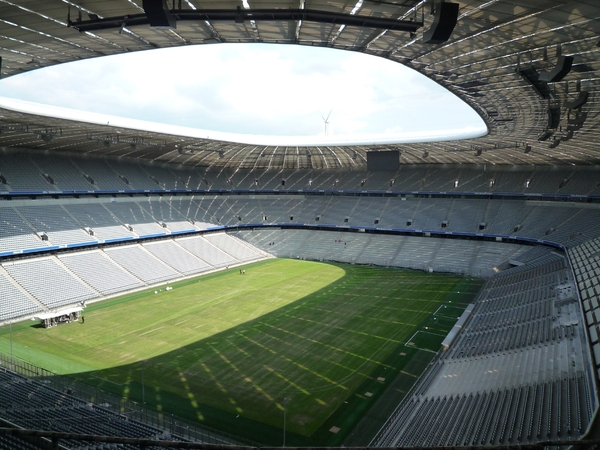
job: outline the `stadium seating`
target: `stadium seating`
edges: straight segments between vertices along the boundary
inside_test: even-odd
[[[578,288],[582,302],[585,315],[585,321],[590,342],[591,342],[593,351],[593,356],[597,370],[600,372],[600,345],[599,341],[600,327],[600,239],[596,238],[574,248],[569,251],[570,258],[572,262],[576,278]]]
[[[92,229],[95,237],[99,240],[107,240],[123,238],[133,238],[135,234],[124,226],[125,224],[121,222],[106,209],[102,204],[91,203],[87,204],[69,204],[64,207],[70,215],[76,218],[82,228],[88,228]]]
[[[6,191],[24,191],[22,192],[52,191],[59,189],[48,181],[53,178],[44,178],[43,171],[39,169],[28,155],[8,153],[2,156],[2,173],[7,182]],[[66,161],[63,161],[61,165],[66,165]]]
[[[162,261],[166,263],[182,274],[186,275],[197,274],[212,269],[212,267],[204,261],[187,251],[172,239],[167,241],[160,241],[144,244],[143,247],[149,252]]]
[[[514,171],[514,167],[495,167],[485,171],[467,167],[404,166],[399,171],[374,173],[315,170],[298,170],[292,171],[240,169],[234,172],[227,169],[199,171],[192,168],[176,166],[172,167],[124,161],[110,162],[100,159],[57,156],[17,153],[6,151],[2,154],[2,172],[8,183],[0,185],[0,191],[22,192],[41,191],[128,191],[193,189],[214,190],[223,189],[292,191],[297,190],[330,190],[377,191],[472,192],[519,193],[546,193],[587,195],[600,193],[597,170],[586,170],[538,168]]]
[[[262,259],[268,256],[249,244],[223,232],[210,237],[196,236],[184,238],[125,245],[101,249],[64,253],[56,255],[1,262],[0,267],[0,321],[35,316],[43,312],[80,304],[88,300],[96,300],[117,294],[229,266]]]
[[[58,157],[47,155],[35,155],[34,161],[42,174],[49,174],[54,184],[56,190],[65,190],[88,191],[94,190],[94,186],[84,177],[82,172],[74,163],[72,159]]]
[[[128,419],[126,415],[113,413],[97,405],[90,404],[71,395],[57,391],[48,386],[4,369],[0,369],[0,415],[10,417],[11,422],[21,428],[105,436],[115,436],[132,438],[161,439],[164,431],[134,420]],[[89,442],[69,440],[69,446],[73,448],[89,448],[98,445]],[[34,446],[13,447],[16,448],[35,449],[40,447]],[[8,442],[18,442],[22,441],[8,438]]]
[[[595,203],[539,201],[539,194],[591,194],[599,192],[595,171],[553,171],[550,176],[544,170],[494,171],[482,173],[473,169],[407,167],[398,172],[385,173],[293,171],[284,174],[278,171],[198,172],[188,169],[129,163],[67,157],[21,157],[7,151],[2,160],[2,171],[7,181],[4,191],[21,192],[138,192],[138,195],[114,195],[103,197],[82,197],[64,196],[48,199],[2,202],[3,212],[0,219],[6,225],[0,229],[0,251],[26,250],[49,246],[168,234],[185,231],[197,231],[215,224],[230,226],[241,224],[310,224],[424,230],[438,232],[460,232],[497,234],[548,240],[568,246],[575,246],[600,234],[600,210]],[[531,197],[474,198],[461,196],[449,197],[415,194],[416,190],[428,192],[524,193]],[[389,192],[391,178],[395,181],[393,189],[404,196],[366,197],[339,194],[346,191],[357,192],[369,188]],[[271,188],[278,195],[213,195],[209,190],[234,188],[258,191]],[[181,188],[184,183],[188,190],[190,179],[195,180],[191,189],[202,188],[209,192],[161,195],[161,190]],[[295,191],[308,189],[315,195]],[[11,178],[23,184],[10,185]],[[337,195],[323,195],[328,190]]]
[[[593,376],[600,372],[600,238],[600,209],[593,203],[540,198],[530,194],[598,194],[596,172],[561,169],[549,177],[537,170],[482,172],[467,168],[404,168],[400,171],[381,174],[327,171],[205,171],[92,159],[60,158],[19,158],[9,155],[1,170],[7,181],[0,189],[6,196],[0,200],[0,252],[6,252],[0,263],[0,322],[10,321],[226,267],[274,256],[388,266],[464,274],[488,278],[467,324],[447,351],[439,355],[372,443],[378,446],[508,444],[533,442],[546,439],[572,439],[584,433],[597,406]],[[34,426],[37,420],[73,422],[78,417],[95,424],[88,406],[67,407],[48,412],[14,413],[25,426]],[[568,261],[559,250],[488,240],[440,238],[451,232],[518,237],[548,241],[568,248]],[[519,196],[419,194],[415,192],[466,192],[528,194]],[[392,179],[395,194],[361,196],[339,191],[390,190]],[[53,192],[52,196],[11,198],[15,192]],[[99,413],[96,430],[100,432],[112,421]],[[166,189],[200,189],[207,192],[168,193]],[[56,193],[77,190],[95,192],[94,196]],[[210,191],[219,190],[246,189],[230,196]],[[392,230],[403,230],[404,235],[376,234]],[[234,226],[200,235],[197,231]],[[79,424],[64,429],[83,432]],[[117,431],[126,426],[121,422],[112,425]],[[328,227],[327,233],[313,226]]]
[[[2,266],[10,275],[16,281],[28,292],[39,301],[49,308],[55,308],[82,302],[98,296],[98,292],[94,290],[77,277],[55,258],[51,257],[45,257],[34,259],[27,259],[20,261],[3,263]]]
[[[464,274],[487,277],[495,273],[494,268],[530,248],[517,245],[463,240],[429,239],[407,236],[375,235],[368,233],[347,233],[340,231],[321,232],[316,230],[266,229],[256,229],[252,231],[243,230],[239,232],[239,236],[261,249],[279,257],[284,257],[334,261],[350,263],[388,266]]]
[[[150,200],[144,206],[154,220],[162,226],[170,231],[196,231],[197,229],[190,221],[187,217],[190,217],[189,210],[192,206],[192,200],[184,198],[175,198],[165,199],[161,197],[158,202]]]
[[[125,270],[100,250],[93,250],[95,251],[73,253],[71,254],[59,255],[59,260],[75,274],[86,283],[102,294],[108,295],[133,289],[143,287],[144,283],[138,278]]]
[[[247,243],[238,240],[233,236],[222,233],[217,233],[215,234],[210,234],[206,236],[207,241],[229,255],[240,261],[251,261],[257,259],[262,255],[257,251],[251,246],[245,244]]]
[[[79,168],[81,175],[93,181],[93,190],[120,191],[133,189],[123,179],[119,177],[117,173],[103,160],[90,159],[86,160],[78,160],[74,160],[75,165]]]
[[[259,199],[221,196],[196,196],[192,198],[178,197],[165,200],[161,197],[125,198],[115,202],[107,200],[72,203],[67,199],[54,201],[54,206],[36,202],[30,205],[13,208],[2,207],[2,220],[5,225],[0,232],[0,250],[10,251],[79,243],[163,235],[180,232],[191,232],[212,227],[217,223],[229,226],[244,224],[310,224],[336,226],[362,226],[390,229],[420,230],[445,233],[454,231],[514,236],[548,240],[568,246],[574,246],[600,234],[600,209],[558,205],[520,200],[488,200],[426,198],[402,200],[398,198],[373,199],[358,197],[288,196],[263,196]],[[480,229],[480,223],[485,223],[485,229]],[[45,234],[48,240],[43,240],[40,234]]]
[[[34,231],[18,212],[14,208],[3,206],[0,212],[0,252],[11,251],[16,251],[26,249],[39,248],[48,246],[48,242],[43,240],[33,232]]]
[[[449,350],[439,355],[370,445],[382,447],[423,445],[444,446],[479,445],[502,445],[532,442],[548,439],[573,439],[587,430],[597,405],[596,397],[590,394],[594,388],[593,374],[590,370],[586,335],[578,324],[581,313],[568,263],[562,255],[536,251],[539,255],[525,264],[492,276],[481,291],[470,319]]]
[[[21,206],[16,209],[37,233],[45,233],[48,237],[49,242],[54,245],[60,245],[96,241],[94,238],[84,231],[78,222],[60,205],[48,206]]]
[[[25,291],[17,284],[15,284],[8,274],[4,270],[0,269],[0,291],[2,294],[0,297],[0,322],[10,318],[15,318],[27,316],[43,311],[42,306],[29,294]]]
[[[160,225],[156,221],[144,207],[139,202],[132,202],[122,203],[111,203],[104,205],[107,210],[123,224],[131,226],[134,233],[138,236],[151,235],[166,234],[166,230]]]
[[[236,263],[236,259],[231,255],[216,246],[207,240],[191,237],[187,238],[180,238],[175,241],[182,247],[192,254],[196,256],[214,267],[219,268],[225,267]]]

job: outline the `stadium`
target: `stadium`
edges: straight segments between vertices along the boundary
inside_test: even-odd
[[[597,446],[600,361],[600,6],[594,1],[397,1],[202,2],[194,0],[0,1],[0,6],[0,75],[4,78],[39,68],[82,59],[172,46],[255,42],[317,46],[366,53],[406,65],[440,84],[472,107],[489,128],[486,136],[467,140],[385,145],[263,146],[188,137],[64,119],[4,108],[0,110],[0,449],[208,448],[208,444],[249,447],[520,447]]]

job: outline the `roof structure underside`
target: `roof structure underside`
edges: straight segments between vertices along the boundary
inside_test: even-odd
[[[517,0],[459,1],[458,22],[449,40],[440,44],[423,43],[423,33],[433,25],[432,0],[361,0],[231,1],[168,0],[176,21],[175,29],[159,29],[132,19],[145,15],[141,0],[0,0],[0,49],[2,78],[42,67],[81,59],[158,48],[226,42],[255,42],[322,46],[368,53],[407,65],[441,84],[473,107],[485,121],[490,132],[483,138],[432,143],[385,145],[385,149],[399,149],[402,164],[594,165],[600,163],[600,3],[596,0],[569,1],[539,0]],[[365,169],[367,152],[382,150],[382,146],[336,146],[280,147],[242,144],[153,133],[63,120],[0,109],[0,147],[16,149],[24,148],[49,152],[139,158],[168,163],[205,167],[296,169]],[[560,80],[543,81],[560,63],[560,56],[573,57],[571,70]],[[260,10],[316,11],[316,15],[287,15],[267,17]],[[415,32],[390,29],[389,20],[417,23]],[[241,11],[240,20],[231,20],[232,12]]]

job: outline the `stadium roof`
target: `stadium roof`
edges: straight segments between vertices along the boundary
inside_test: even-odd
[[[423,43],[423,36],[434,23],[433,1],[397,0],[307,0],[270,2],[263,0],[223,1],[169,0],[170,12],[163,14],[176,28],[152,27],[148,22],[157,20],[151,12],[145,12],[142,0],[43,0],[0,0],[0,48],[2,78],[58,63],[119,53],[184,45],[235,42],[287,43],[331,47],[373,54],[404,64],[437,81],[471,105],[482,117],[490,130],[487,136],[470,140],[433,143],[385,145],[401,151],[401,164],[594,165],[600,163],[600,102],[600,3],[596,1],[513,0],[460,1],[457,24],[448,40],[439,44]],[[0,113],[0,147],[37,149],[57,153],[79,153],[129,157],[206,167],[251,168],[365,168],[366,152],[380,150],[381,146],[346,146],[282,147],[249,145],[115,128],[27,114],[3,109]],[[250,102],[255,94],[249,88],[242,97]]]

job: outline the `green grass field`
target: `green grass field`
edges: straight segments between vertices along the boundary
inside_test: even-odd
[[[59,374],[63,374],[133,400],[141,401],[143,368],[145,401],[150,407],[269,445],[280,445],[284,398],[290,399],[287,404],[288,445],[340,445],[359,421],[370,417],[372,429],[377,427],[387,392],[401,397],[424,369],[466,305],[471,302],[482,282],[457,276],[346,265],[279,259],[250,264],[242,276],[237,268],[173,284],[173,290],[154,293],[154,289],[95,304],[85,309],[85,324],[74,323],[45,330],[27,322],[12,327],[13,351],[16,357]],[[0,329],[0,352],[9,353],[9,338],[7,328]],[[341,429],[336,433],[330,432],[333,426]]]

